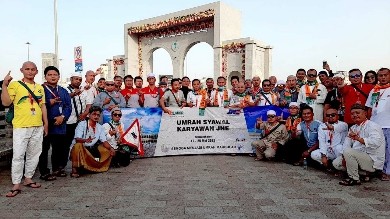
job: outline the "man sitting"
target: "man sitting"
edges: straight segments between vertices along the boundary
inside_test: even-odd
[[[359,104],[354,104],[351,108],[351,118],[355,124],[351,127],[343,145],[344,147],[343,155],[334,160],[333,164],[336,169],[347,171],[348,177],[338,184],[346,186],[360,185],[359,169],[367,172],[362,176],[362,181],[369,181],[370,179],[368,174],[373,173],[377,170],[382,171],[384,165],[385,155],[385,140],[384,135],[381,129],[381,126],[367,119],[367,113],[365,107]]]
[[[258,161],[263,160],[264,156],[268,159],[274,158],[277,150],[281,145],[284,145],[288,138],[288,134],[285,125],[281,124],[277,121],[276,112],[273,110],[269,110],[267,113],[267,123],[261,123],[259,128],[263,131],[263,135],[262,139],[252,142],[252,147],[256,149],[256,156],[255,160]]]
[[[311,158],[316,161],[323,165],[323,166],[329,170],[331,170],[331,166],[329,162],[335,159],[341,155],[343,151],[343,144],[348,132],[348,124],[339,120],[338,109],[334,108],[329,108],[326,112],[325,116],[327,120],[327,122],[320,125],[318,131],[319,149],[315,150],[311,153]]]
[[[123,166],[124,167],[129,165],[130,163],[130,149],[128,145],[122,144],[122,139],[121,139],[124,133],[125,132],[123,123],[120,120],[122,116],[122,112],[121,112],[120,108],[115,108],[111,110],[111,121],[107,123],[103,124],[103,129],[104,128],[107,141],[115,151],[115,155],[112,160],[111,165],[115,167]]]
[[[82,168],[94,172],[103,172],[107,171],[110,165],[111,159],[115,154],[115,151],[106,140],[106,136],[103,128],[98,122],[100,118],[102,110],[101,108],[96,106],[92,106],[89,110],[89,119],[82,121],[77,125],[70,155],[72,163],[72,172],[71,176],[76,178],[80,176],[78,171]]]

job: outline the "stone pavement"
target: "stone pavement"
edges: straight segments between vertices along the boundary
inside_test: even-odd
[[[10,189],[10,172],[9,167],[0,170],[0,218],[87,218],[230,218],[369,218],[390,218],[390,183],[374,179],[373,182],[353,187],[343,187],[338,185],[338,178],[313,169],[306,170],[302,168],[280,163],[266,162],[255,162],[252,157],[244,156],[210,155],[197,156],[178,156],[142,159],[135,160],[131,165],[125,168],[114,168],[105,173],[86,175],[80,178],[60,178],[52,182],[42,182],[36,178],[43,186],[39,189],[24,188],[21,194],[14,198],[5,198],[4,194]]]

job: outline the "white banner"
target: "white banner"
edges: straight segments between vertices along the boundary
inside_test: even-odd
[[[252,149],[250,139],[245,120],[244,113],[236,114],[228,114],[229,110],[222,108],[207,108],[203,116],[199,116],[199,110],[192,108],[186,108],[180,109],[173,109],[174,115],[163,114],[161,120],[154,156],[178,155],[183,154],[201,154],[224,153],[252,153]]]

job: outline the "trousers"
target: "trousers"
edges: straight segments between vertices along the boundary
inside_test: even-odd
[[[359,169],[370,172],[375,172],[375,169],[373,167],[374,162],[368,154],[357,150],[352,148],[346,148],[343,153],[345,161],[346,161],[346,169],[342,164],[342,156],[340,156],[334,160],[332,164],[336,169],[344,171],[346,170],[348,174],[349,177],[355,180],[359,180]]]
[[[41,176],[50,173],[50,169],[48,167],[48,152],[51,145],[52,149],[51,159],[52,169],[53,171],[57,171],[62,169],[66,166],[68,159],[69,151],[69,147],[71,146],[66,146],[65,143],[65,135],[63,134],[49,134],[49,135],[43,138],[42,148],[42,152],[39,158],[39,162],[38,165]]]
[[[328,148],[326,155],[328,160],[333,160],[342,155],[341,151],[342,145],[337,145],[333,147],[330,149]],[[322,164],[322,155],[320,151],[320,149],[318,149],[311,152],[311,158],[315,161],[316,161],[321,164]]]
[[[251,143],[252,147],[256,149],[256,154],[257,158],[261,159],[265,156],[267,158],[271,158],[275,157],[276,152],[275,148],[274,150],[270,144],[266,144],[264,140],[260,139],[262,140],[258,140]]]
[[[24,176],[27,178],[32,178],[35,172],[39,159],[39,157],[42,151],[43,130],[43,126],[38,127],[18,128],[13,128],[13,154],[11,172],[12,184],[20,184],[23,176],[23,169],[25,173]]]

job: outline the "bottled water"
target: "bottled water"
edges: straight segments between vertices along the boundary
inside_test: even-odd
[[[303,163],[303,167],[306,171],[308,167],[307,163],[307,160],[308,159],[304,158]]]

